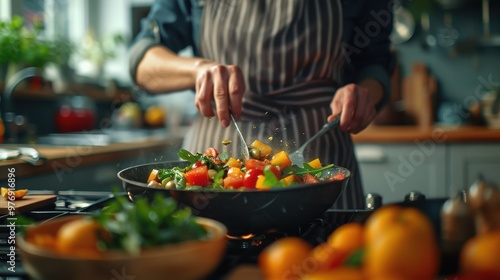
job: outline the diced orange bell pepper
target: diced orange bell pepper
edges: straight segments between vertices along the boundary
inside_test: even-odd
[[[250,146],[253,148],[257,149],[259,150],[261,154],[261,158],[264,159],[268,157],[271,153],[272,151],[272,147],[258,140],[254,140]]]
[[[231,157],[232,158],[229,158],[227,163],[225,164],[229,167],[234,167],[241,168],[242,166],[242,162],[235,158]]]
[[[272,157],[271,162],[272,165],[275,165],[280,167],[280,170],[282,170],[286,167],[291,166],[292,163],[288,155],[285,151],[281,151],[277,153]]]
[[[148,177],[147,182],[148,183],[154,180],[155,181],[159,182],[158,175],[159,170],[157,169],[153,169],[150,173]]]
[[[319,158],[317,158],[307,163],[312,167],[315,168],[321,168],[322,166],[322,165]]]
[[[294,183],[298,182],[298,179],[296,175],[292,174],[293,175],[289,175],[283,178],[284,182],[285,182],[286,186],[289,186]]]

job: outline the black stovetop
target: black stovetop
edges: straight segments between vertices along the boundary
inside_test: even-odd
[[[228,239],[228,246],[223,260],[217,270],[207,279],[221,279],[234,268],[242,264],[256,264],[258,256],[262,249],[276,240],[285,236],[298,236],[310,242],[313,246],[325,241],[330,233],[337,227],[342,224],[353,221],[353,219],[364,219],[370,212],[359,211],[353,210],[352,212],[346,211],[339,212],[331,211],[327,211],[324,216],[314,220],[310,223],[303,226],[292,228],[284,232],[271,232],[264,235],[259,235],[247,240],[238,240]],[[23,213],[22,215],[36,222],[46,221],[54,218],[69,215],[84,215],[97,210],[101,209],[114,197],[111,193],[99,192],[87,192],[68,191],[56,193],[58,197],[56,202],[53,205],[27,213]],[[10,271],[8,262],[11,244],[8,243],[11,232],[7,224],[9,215],[0,216],[0,279],[19,280],[31,279],[22,266],[22,260],[17,251],[15,258],[15,271]],[[16,231],[21,230],[18,225]]]

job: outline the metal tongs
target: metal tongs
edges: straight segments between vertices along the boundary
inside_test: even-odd
[[[290,159],[294,165],[303,166],[304,162],[305,162],[304,153],[305,148],[314,140],[321,136],[332,129],[332,128],[337,127],[340,122],[340,120],[341,114],[338,114],[333,120],[323,125],[322,129],[315,134],[296,150],[288,155]]]

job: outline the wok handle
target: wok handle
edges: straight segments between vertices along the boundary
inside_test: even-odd
[[[368,193],[365,197],[365,205],[366,209],[375,210],[381,207],[383,203],[382,202],[382,198],[379,194],[373,193]]]

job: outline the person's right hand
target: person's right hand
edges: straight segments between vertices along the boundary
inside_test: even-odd
[[[245,86],[243,77],[240,67],[233,65],[224,65],[209,61],[203,60],[197,64],[195,105],[202,116],[209,117],[217,116],[221,124],[226,128],[230,123],[230,113],[231,111],[237,120],[241,115],[243,94],[245,90]],[[212,106],[212,100],[215,100],[215,114]]]

